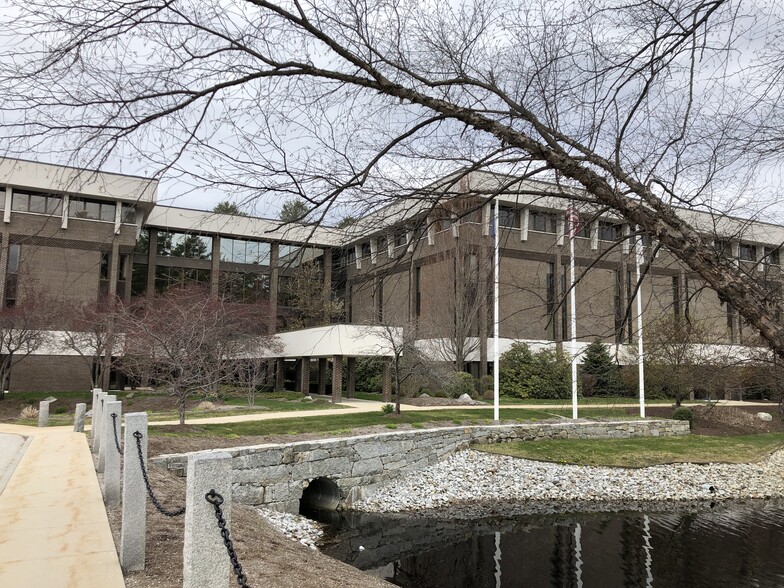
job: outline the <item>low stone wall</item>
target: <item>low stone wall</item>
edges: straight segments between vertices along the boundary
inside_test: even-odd
[[[467,448],[471,445],[524,440],[621,438],[682,435],[689,434],[688,421],[651,420],[647,421],[572,422],[457,427],[404,431],[335,439],[220,449],[232,455],[232,498],[245,504],[260,505],[289,512],[298,512],[303,490],[314,479],[324,477],[334,481],[340,490],[342,506],[347,506],[372,492],[375,485],[409,472],[431,465],[452,452]],[[189,453],[154,457],[149,461],[184,476]]]

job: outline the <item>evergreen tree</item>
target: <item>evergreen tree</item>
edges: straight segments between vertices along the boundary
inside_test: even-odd
[[[302,199],[291,199],[283,203],[279,217],[281,221],[288,222],[306,222],[306,216],[308,215],[309,211],[307,204]]]
[[[213,212],[223,214],[228,214],[240,216],[248,216],[247,213],[241,211],[235,203],[225,200],[220,202],[213,208]]]
[[[612,359],[606,347],[600,340],[597,339],[587,347],[583,357],[582,370],[583,378],[583,394],[588,395],[617,395],[625,392],[621,381],[619,367]]]

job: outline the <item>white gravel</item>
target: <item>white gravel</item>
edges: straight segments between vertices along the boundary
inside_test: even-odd
[[[279,512],[264,508],[258,508],[257,511],[285,536],[290,539],[312,549],[317,549],[316,544],[320,541],[324,534],[323,525],[300,515]]]
[[[764,461],[752,464],[674,464],[635,469],[567,465],[539,462],[468,450],[457,453],[436,465],[392,481],[380,487],[369,497],[353,505],[356,510],[379,512],[400,512],[442,508],[465,502],[572,501],[584,502],[601,501],[676,501],[769,498],[784,496],[784,450],[777,452]]]

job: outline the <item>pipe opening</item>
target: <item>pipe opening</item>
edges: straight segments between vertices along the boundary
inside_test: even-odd
[[[332,479],[322,477],[312,480],[304,490],[300,502],[300,514],[307,516],[315,511],[334,511],[337,507],[340,501],[340,491],[336,483]]]

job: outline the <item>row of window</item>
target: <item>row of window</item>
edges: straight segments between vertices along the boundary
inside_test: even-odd
[[[12,194],[11,210],[13,211],[52,215],[62,215],[63,200],[61,196],[29,191],[14,190]],[[118,203],[73,197],[69,200],[68,216],[72,218],[99,220],[109,222],[114,222]],[[121,203],[121,222],[132,224],[136,222],[136,208],[134,204]]]

